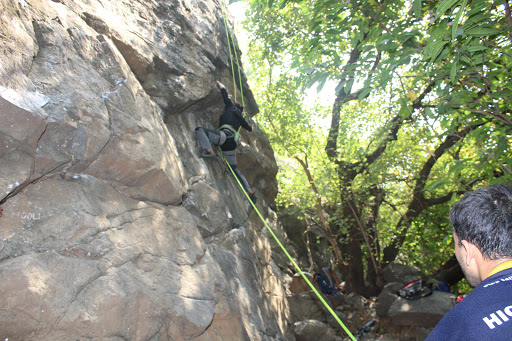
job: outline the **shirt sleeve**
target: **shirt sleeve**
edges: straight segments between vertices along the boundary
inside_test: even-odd
[[[226,108],[233,106],[235,106],[229,97],[227,90],[224,88],[223,88],[220,90],[223,97],[224,103]]]
[[[250,132],[252,132],[252,127],[245,119],[239,110],[236,110],[236,115],[242,127]]]

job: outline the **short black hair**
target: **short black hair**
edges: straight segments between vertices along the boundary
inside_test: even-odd
[[[235,102],[234,104],[242,113],[244,109],[244,105],[243,107],[239,102]]]
[[[480,188],[472,192],[465,194],[463,198],[457,203],[453,207],[450,212],[450,221],[460,242],[460,241],[465,240],[475,245],[486,259],[494,260],[492,259],[512,258],[512,186],[508,185],[494,185]]]

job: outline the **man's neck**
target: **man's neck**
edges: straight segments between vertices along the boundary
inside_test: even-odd
[[[512,258],[503,258],[505,259],[500,259],[489,261],[487,261],[484,268],[482,270],[484,271],[480,272],[485,276],[482,279],[482,280],[499,272],[509,268],[512,268]]]

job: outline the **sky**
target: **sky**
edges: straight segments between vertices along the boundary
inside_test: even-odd
[[[245,55],[248,48],[249,36],[248,32],[244,30],[240,23],[245,19],[245,13],[249,5],[246,1],[239,1],[228,5],[228,9],[235,22],[235,32],[242,55]],[[308,99],[305,104],[311,107],[315,104],[316,101],[321,101],[324,105],[330,106],[334,103],[336,83],[331,81],[327,81],[321,92],[317,93],[317,84],[306,90],[306,98]],[[322,122],[322,125],[326,124],[329,125],[329,122]]]

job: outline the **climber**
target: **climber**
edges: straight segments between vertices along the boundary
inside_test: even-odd
[[[252,132],[252,128],[243,116],[243,106],[239,103],[231,100],[225,87],[222,83],[216,81],[217,86],[221,92],[224,101],[225,107],[219,121],[219,128],[215,130],[199,127],[195,128],[195,132],[197,137],[202,151],[201,158],[216,157],[212,148],[212,144],[218,145],[231,168],[248,194],[253,203],[256,203],[256,196],[252,190],[243,174],[237,169],[236,154],[236,149],[240,141],[239,131],[240,127]]]

